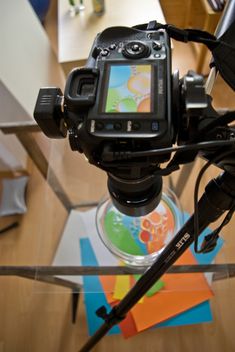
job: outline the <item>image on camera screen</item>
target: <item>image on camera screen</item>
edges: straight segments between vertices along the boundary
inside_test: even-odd
[[[109,76],[108,83],[106,91],[106,97],[104,109],[104,113],[147,113],[151,112],[151,65],[110,65]]]

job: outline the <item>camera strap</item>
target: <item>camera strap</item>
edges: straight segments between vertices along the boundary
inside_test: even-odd
[[[214,35],[202,30],[196,29],[181,29],[169,24],[161,24],[156,21],[152,21],[147,24],[144,24],[133,27],[140,30],[148,31],[152,31],[162,29],[166,30],[170,38],[186,43],[191,41],[204,44],[211,51],[213,56],[213,60],[210,64],[210,67],[215,67],[220,73],[223,78],[232,89],[235,90],[235,20],[220,38],[216,38]]]
[[[190,41],[196,42],[204,44],[211,50],[212,50],[219,44],[219,40],[213,35],[205,31],[196,29],[181,29],[169,24],[162,24],[158,23],[155,21],[151,21],[147,26],[146,30],[154,30],[165,29],[169,36],[173,39],[186,43]]]

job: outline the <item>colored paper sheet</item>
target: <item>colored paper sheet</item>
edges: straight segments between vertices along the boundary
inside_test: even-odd
[[[146,296],[149,297],[153,296],[154,295],[162,289],[165,285],[163,281],[162,280],[158,280],[146,293]],[[137,274],[132,276],[135,278],[134,279],[134,281],[133,286],[137,280],[138,281],[141,276],[142,275]]]
[[[89,289],[93,288],[93,286],[91,287],[89,281],[94,281],[95,277],[85,277],[90,280],[84,280],[85,302],[88,323],[89,333],[90,335],[94,333],[100,326],[102,322],[96,315],[95,312],[100,306],[104,305],[108,306],[104,294],[95,295],[91,293],[88,293]],[[210,308],[209,302],[207,301],[198,306],[194,307],[183,313],[156,326],[156,327],[161,326],[169,326],[182,325],[206,322],[211,321],[211,317]],[[82,265],[97,265],[97,261],[94,254],[93,250],[89,242],[89,238],[80,240],[82,259]],[[127,338],[135,335],[137,332],[134,320],[131,314],[129,313],[124,321],[119,324],[122,331],[124,337]],[[95,286],[97,289],[97,282],[95,282]],[[113,302],[112,305],[113,305],[118,302]],[[95,308],[93,306],[95,301]]]
[[[165,327],[176,326],[187,325],[196,324],[204,322],[211,322],[212,320],[212,316],[209,302],[207,301],[206,301],[170,319],[166,321],[155,326],[156,327]]]
[[[100,284],[99,280],[97,276],[84,276],[85,301],[86,313],[88,325],[88,329],[89,335],[93,335],[103,323],[103,320],[96,315],[96,310],[102,306],[106,306],[108,311],[111,309],[107,302],[105,295],[102,292],[102,288]],[[81,256],[82,264],[85,266],[93,265],[98,266],[98,264],[90,243],[88,239],[80,239]],[[120,328],[116,325],[109,332],[109,334],[120,334]],[[98,290],[95,294],[95,290]]]
[[[161,290],[164,286],[165,285],[163,281],[162,280],[158,280],[148,291],[146,294],[147,297],[151,297]]]
[[[142,305],[136,304],[131,311],[133,317],[136,325],[137,331],[142,331],[154,325],[164,321],[197,305],[211,298],[213,294],[203,274],[166,274],[161,278],[166,287],[159,292],[159,293],[151,297],[145,299]],[[177,262],[178,265],[191,264],[195,264],[197,263],[191,252],[188,250],[181,256]]]
[[[134,336],[139,333],[137,332],[135,322],[132,316],[131,312],[128,312],[125,319],[121,322],[119,324],[120,329],[123,337],[125,338],[129,338]],[[112,303],[111,306],[113,306],[116,304]]]
[[[210,305],[209,301],[206,301],[182,313],[159,324],[157,324],[152,328],[168,327],[188,325],[210,322],[212,321],[212,317]],[[122,334],[124,338],[129,338],[136,335],[137,333],[135,322],[133,318],[131,313],[129,313],[124,321],[119,324]]]
[[[130,276],[128,275],[118,275],[116,278],[116,282],[115,282],[113,298],[115,300],[121,300],[127,293],[130,289]]]
[[[221,248],[223,244],[223,240],[219,237],[217,244],[217,245],[214,250],[208,253],[204,254],[197,254],[195,253],[193,247],[193,243],[190,247],[191,251],[199,264],[206,264],[211,263]],[[111,277],[103,276],[105,277],[101,277],[101,283],[104,290],[107,294],[107,299],[110,304],[112,301],[112,295],[107,293],[113,291],[113,289],[112,285],[115,281],[115,279],[113,280],[112,281]],[[212,231],[208,228],[203,231],[203,232],[198,241],[199,245],[200,246],[203,241],[203,238]],[[189,217],[189,213],[184,213],[184,218],[185,222]],[[212,274],[206,274],[207,277],[210,278],[212,277]],[[183,264],[192,264],[190,263],[184,262]],[[99,258],[98,261],[99,263]]]
[[[148,317],[151,313],[151,306],[157,299],[156,307],[161,306],[159,312],[160,314],[155,315],[154,319],[156,319],[155,324],[159,323],[183,311],[212,297],[212,293],[203,274],[165,274],[161,279],[164,283],[164,289],[160,290],[158,294],[151,297],[145,300],[144,305],[146,304],[144,316],[141,313],[136,315],[134,312],[144,309],[137,306],[133,308],[132,312],[136,318],[140,317],[142,322],[141,325],[141,330],[146,328],[143,326],[146,316],[146,323],[149,328],[147,321],[153,321]],[[189,264],[198,264],[191,252],[188,250],[180,257],[176,264],[180,265]],[[178,301],[178,295],[184,293],[185,297],[175,307],[176,312],[173,311],[171,315],[169,315],[171,310],[165,309],[165,315],[162,310],[164,302],[172,299],[172,305],[168,304],[167,306],[171,307]],[[116,281],[109,280],[112,278],[103,276],[100,279],[105,292],[111,292],[115,289],[110,286]],[[106,295],[109,303],[112,303],[112,295],[108,293]],[[164,301],[161,303],[160,297],[164,294]],[[156,320],[158,315],[161,320]]]
[[[172,318],[168,319],[161,323],[156,325],[156,327],[161,326],[168,326],[190,324],[197,323],[207,321],[211,321],[211,315],[210,311],[209,302],[204,302]],[[127,317],[120,325],[121,329],[124,333],[125,337],[131,336],[137,333],[134,320],[132,316],[129,313]],[[199,263],[208,263],[212,261],[224,242],[220,240],[215,250],[210,253],[201,255],[196,255],[197,259]],[[102,282],[104,291],[106,292],[106,295],[109,302],[112,303],[113,299],[112,294],[115,283],[115,277],[109,277],[107,282]],[[204,239],[202,234],[199,239],[199,243]],[[208,229],[204,231],[204,235],[211,231]],[[102,277],[100,281],[108,279],[106,277]],[[89,265],[97,265],[93,263],[89,263]],[[84,287],[85,292],[88,290]],[[103,304],[100,302],[99,306]],[[90,234],[88,238],[91,238]],[[92,237],[93,240],[94,233]],[[192,244],[191,248],[194,246]],[[100,257],[98,254],[98,258]],[[101,257],[104,258],[104,256]],[[187,293],[190,294],[190,292]]]

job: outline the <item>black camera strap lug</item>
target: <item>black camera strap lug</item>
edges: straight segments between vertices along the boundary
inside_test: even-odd
[[[77,133],[75,128],[72,128],[68,130],[69,138],[69,140],[70,146],[73,151],[77,151],[81,153],[83,153],[83,151],[79,143],[79,140],[78,133]]]

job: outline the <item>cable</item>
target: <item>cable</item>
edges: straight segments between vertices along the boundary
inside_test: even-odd
[[[194,251],[197,253],[202,253],[203,251],[198,249],[198,245],[199,229],[198,209],[198,195],[200,183],[203,176],[206,171],[212,164],[217,162],[223,159],[225,157],[235,152],[231,150],[226,152],[225,152],[218,155],[211,160],[206,163],[202,168],[199,173],[196,180],[194,190]]]
[[[235,111],[230,111],[214,119],[203,128],[200,130],[200,134],[205,134],[210,131],[217,127],[222,127],[227,126],[227,125],[235,120]],[[233,126],[229,126],[230,128]]]
[[[216,141],[203,142],[186,145],[174,147],[170,147],[157,149],[143,151],[133,152],[128,151],[126,152],[109,152],[108,154],[112,153],[113,155],[113,160],[118,160],[125,159],[125,157],[129,159],[131,158],[146,157],[146,156],[159,155],[167,154],[173,152],[194,151],[209,148],[228,146],[230,146],[235,145],[235,140],[214,140]],[[103,159],[105,162],[107,159],[105,161],[105,156],[104,154]]]

